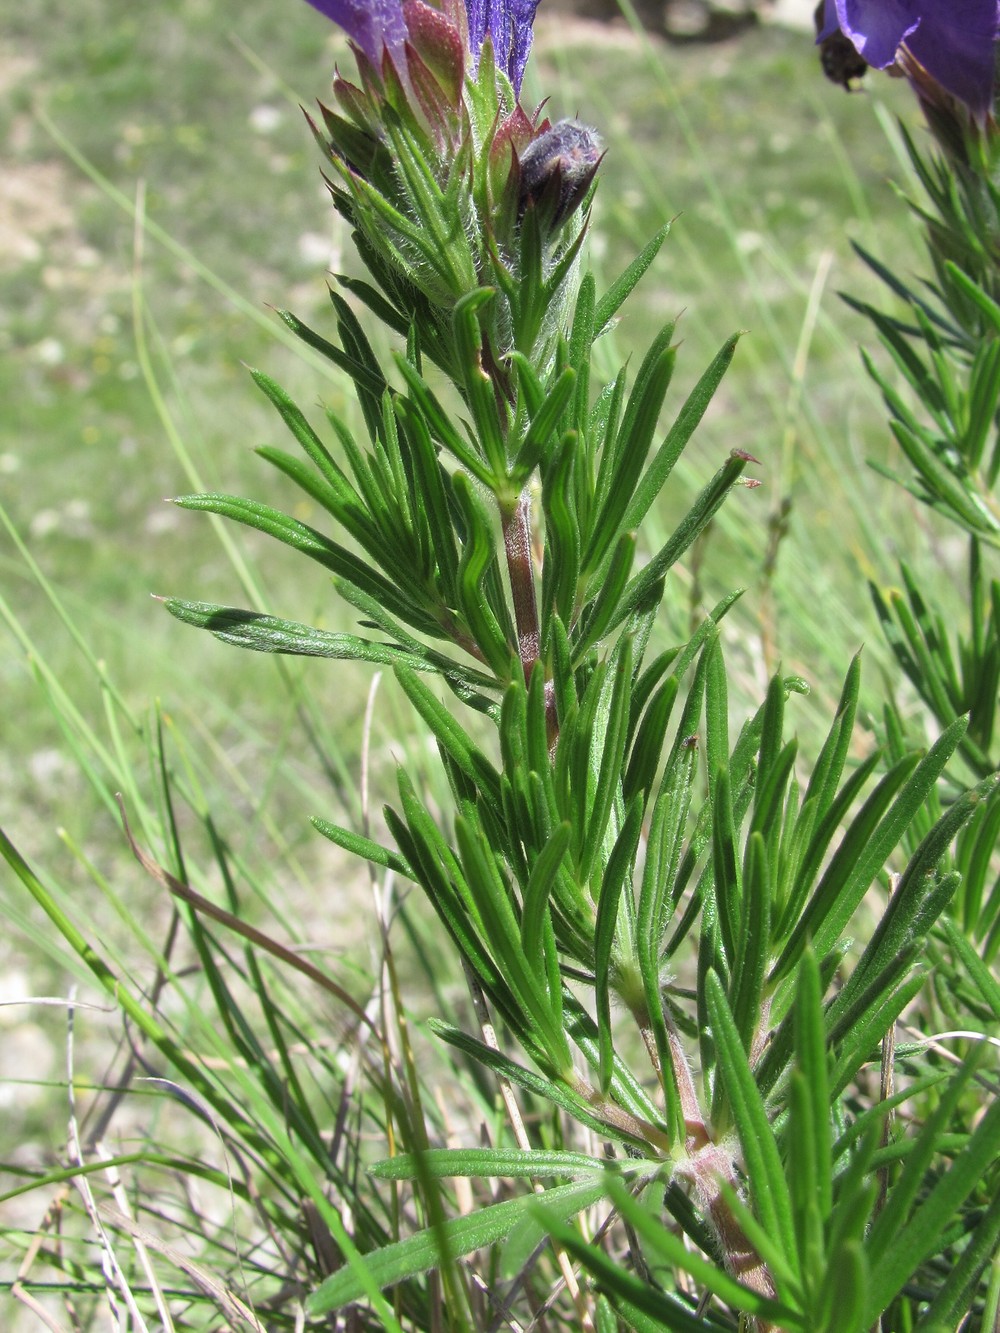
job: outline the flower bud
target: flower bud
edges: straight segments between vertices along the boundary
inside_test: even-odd
[[[367,268],[404,323],[416,322],[423,345],[443,348],[452,336],[451,317],[460,300],[479,289],[492,289],[492,299],[477,306],[477,318],[491,358],[498,364],[514,350],[547,365],[570,318],[579,277],[578,257],[586,223],[579,210],[594,180],[602,151],[596,132],[574,120],[550,121],[525,112],[518,100],[536,0],[310,0],[347,30],[355,45],[358,84],[337,76],[334,86],[336,109],[321,107],[322,123],[313,127],[329,163],[330,187],[336,206],[357,232]]]
[[[529,205],[551,212],[547,220],[550,228],[556,228],[569,217],[582,202],[595,176],[601,155],[600,141],[595,131],[575,120],[565,119],[545,130],[527,145],[520,157],[519,205],[521,215]]]

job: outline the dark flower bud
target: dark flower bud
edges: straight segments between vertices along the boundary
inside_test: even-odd
[[[522,214],[529,204],[552,210],[550,224],[553,228],[566,220],[581,203],[595,175],[601,156],[600,141],[595,131],[577,121],[566,119],[558,122],[540,134],[526,146],[520,156],[520,177],[519,206]]]

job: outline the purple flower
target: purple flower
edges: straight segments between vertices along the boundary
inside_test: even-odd
[[[981,123],[991,110],[995,67],[995,44],[1000,34],[1000,0],[825,0],[824,23],[820,41],[840,29],[868,64],[883,69],[895,63],[900,45],[948,92],[965,104]]]
[[[408,35],[401,0],[308,0],[313,6],[343,29],[376,69],[381,70],[383,47],[388,51],[397,67],[404,66],[403,49]]]
[[[508,74],[516,94],[519,90],[531,43],[533,21],[539,0],[464,0],[469,51],[475,68],[485,37],[490,36],[498,66]],[[376,70],[381,70],[383,50],[388,52],[397,70],[402,72],[406,68],[405,48],[409,35],[407,18],[408,0],[308,0],[313,6],[340,26],[361,50]],[[461,0],[457,4],[442,6],[446,17],[454,7],[461,9]]]
[[[465,0],[469,27],[469,46],[475,62],[478,57],[487,32],[491,38],[498,66],[506,71],[516,92],[519,92],[524,70],[531,44],[533,20],[540,0]]]

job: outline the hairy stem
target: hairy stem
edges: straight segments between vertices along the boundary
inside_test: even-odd
[[[680,1171],[692,1181],[701,1205],[711,1221],[725,1258],[726,1266],[730,1273],[752,1289],[770,1297],[775,1295],[774,1284],[767,1269],[735,1218],[723,1192],[723,1183],[738,1193],[739,1183],[730,1153],[713,1141],[707,1118],[702,1111],[693,1073],[680,1035],[670,1014],[665,1011],[668,1050],[684,1120],[688,1158]],[[638,1005],[633,1011],[654,1066],[661,1076],[658,1047],[645,1008]],[[757,1323],[754,1333],[767,1333],[772,1325]]]
[[[722,1147],[713,1143],[700,1150],[685,1165],[684,1172],[693,1182],[700,1204],[710,1218],[724,1254],[726,1266],[732,1275],[749,1288],[769,1298],[777,1296],[774,1283],[764,1263],[736,1220],[723,1192],[724,1183],[738,1193],[738,1180],[730,1154]],[[776,1327],[769,1322],[757,1320],[751,1325],[756,1333],[770,1333]]]

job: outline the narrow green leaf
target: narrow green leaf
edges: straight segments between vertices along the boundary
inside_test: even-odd
[[[815,1152],[815,1167],[813,1175],[820,1216],[826,1219],[832,1208],[832,1154],[828,1065],[825,1024],[822,1000],[822,983],[818,964],[813,949],[807,948],[799,960],[794,1011],[794,1033],[796,1064],[802,1074],[808,1099],[806,1110],[811,1122]],[[796,1135],[793,1120],[792,1139]]]
[[[626,801],[637,791],[642,791],[648,795],[652,788],[663,753],[667,728],[679,689],[679,681],[676,675],[671,674],[660,686],[642,717],[632,746],[627,770],[623,782],[623,793]],[[635,713],[635,690],[633,691],[631,712]]]
[[[601,884],[597,907],[594,941],[595,1003],[598,1022],[600,1057],[600,1082],[602,1095],[608,1095],[612,1076],[613,1038],[611,1024],[611,998],[614,979],[614,955],[619,923],[619,909],[626,884],[631,892],[630,874],[642,828],[644,803],[641,796],[633,799],[627,811],[621,830],[607,861]]]
[[[822,1283],[826,1262],[824,1235],[825,1216],[821,1214],[817,1194],[817,1163],[819,1155],[815,1125],[811,1117],[810,1100],[805,1078],[800,1068],[792,1069],[788,1085],[789,1122],[786,1143],[787,1171],[799,1246],[799,1259],[804,1290],[811,1296]],[[807,1297],[807,1305],[815,1304]]]
[[[741,332],[731,336],[720,350],[689,395],[639,484],[626,511],[622,526],[630,530],[638,527],[658,496],[697,426],[700,422],[732,360]]]
[[[565,1111],[572,1119],[601,1136],[632,1144],[640,1149],[645,1156],[650,1146],[646,1140],[628,1131],[619,1120],[612,1122],[601,1118],[599,1109],[571,1090],[566,1084],[552,1080],[512,1060],[494,1048],[479,1040],[440,1020],[430,1019],[427,1026],[438,1036],[480,1063],[500,1077]]]
[[[538,968],[542,966],[542,946],[544,921],[549,909],[549,902],[557,876],[570,844],[571,828],[567,821],[556,827],[531,866],[530,875],[524,895],[521,925],[521,941],[526,955]]]
[[[443,600],[450,606],[454,602],[458,565],[454,522],[450,505],[451,482],[440,462],[426,422],[421,412],[408,399],[396,397],[395,410],[406,438],[413,472],[413,484],[419,499],[416,506],[426,524],[437,567],[439,584]]]
[[[561,1009],[554,1008],[547,992],[545,971],[533,969],[523,947],[509,887],[501,875],[496,855],[482,827],[471,810],[455,819],[455,831],[462,864],[469,885],[481,913],[485,928],[485,938],[521,1010],[520,1027],[533,1031],[547,1055],[550,1067],[561,1072],[572,1067],[572,1060],[561,1020]]]
[[[942,461],[938,453],[927,446],[918,434],[896,420],[889,423],[893,434],[937,505],[964,524],[971,532],[981,534],[995,540],[1000,532],[1000,522],[990,512],[980,497],[969,489],[966,481],[958,476],[954,470]]]
[[[848,1006],[859,989],[870,984],[880,971],[911,944],[922,944],[926,935],[958,886],[959,878],[956,873],[941,878],[937,874],[937,868],[958,832],[997,785],[997,779],[991,778],[953,802],[924,838],[907,865],[881,919],[848,983],[840,992],[830,1015],[839,1014]]]
[[[945,917],[941,924],[941,929],[954,953],[962,965],[986,1006],[991,1010],[995,1018],[1000,1022],[1000,984],[961,931],[951,919]]]
[[[835,718],[812,772],[805,799],[815,798],[817,817],[821,818],[833,804],[841,780],[849,749],[860,695],[861,679],[861,656],[859,651],[852,660],[841,693]]]
[[[595,314],[596,304],[596,284],[593,274],[588,272],[582,278],[575,306],[569,341],[569,361],[575,371],[586,374],[590,364],[592,344],[596,336]],[[586,407],[586,395],[583,400]]]
[[[410,651],[391,644],[374,643],[349,634],[331,632],[244,609],[167,598],[162,600],[165,609],[183,623],[209,631],[223,642],[258,652],[364,661],[391,666],[407,666],[414,670],[437,672],[441,669]]]
[[[636,920],[636,952],[642,980],[648,1020],[654,1036],[659,1059],[659,1075],[665,1097],[665,1117],[670,1135],[679,1139],[684,1135],[684,1117],[663,1007],[661,955],[664,937],[675,906],[673,891],[681,856],[697,761],[697,749],[692,745],[681,752],[675,765],[666,773],[652,812]]]
[[[995,301],[966,273],[953,260],[945,259],[944,270],[964,296],[975,305],[993,327],[994,332],[1000,336],[1000,305]]]
[[[872,1227],[867,1239],[866,1250],[874,1271],[878,1274],[899,1248],[899,1237],[904,1230],[913,1205],[925,1191],[927,1174],[938,1151],[938,1140],[948,1127],[981,1055],[977,1050],[952,1076],[945,1087],[940,1089],[938,1103],[922,1127],[900,1173],[889,1192],[882,1210]],[[950,1223],[952,1216],[950,1211],[939,1219],[942,1229]],[[907,1263],[910,1255],[897,1256],[896,1263]],[[1000,1102],[995,1102],[993,1109],[1000,1112]]]
[[[944,1281],[935,1294],[926,1312],[916,1327],[916,1333],[935,1333],[940,1329],[951,1329],[959,1327],[969,1311],[982,1275],[990,1262],[997,1264],[1000,1245],[1000,1192],[995,1196],[965,1245],[959,1258],[950,1268]],[[992,1328],[985,1313],[981,1326],[984,1333]]]
[[[421,412],[433,435],[454,457],[484,485],[491,486],[494,480],[493,473],[478,456],[456,428],[427,383],[405,357],[396,357],[396,364],[406,380],[411,397]]]
[[[629,1310],[630,1325],[643,1332],[647,1329],[668,1330],[672,1333],[705,1333],[705,1321],[682,1302],[632,1274],[618,1261],[593,1244],[585,1242],[575,1229],[559,1222],[552,1214],[546,1212],[540,1203],[535,1203],[538,1214],[548,1233],[561,1247],[569,1252],[593,1278],[596,1286],[623,1310]],[[637,1311],[641,1318],[656,1322],[643,1324],[636,1320],[633,1311]]]
[[[435,1178],[465,1177],[480,1178],[542,1178],[552,1176],[592,1176],[596,1174],[607,1179],[608,1159],[593,1157],[579,1152],[533,1149],[462,1148],[458,1149],[431,1149],[420,1155],[420,1168]],[[405,1153],[370,1164],[366,1171],[378,1179],[405,1180],[418,1178],[417,1155]],[[627,1170],[632,1164],[626,1161],[618,1168]]]
[[[578,873],[582,882],[588,881],[593,873],[616,798],[620,790],[620,780],[627,730],[632,670],[631,639],[626,639],[622,651],[615,653],[603,688],[595,697],[594,713],[607,710],[598,727],[586,729],[582,736],[581,750],[586,749],[586,776],[583,787],[589,794],[583,844],[578,863]]]
[[[867,266],[907,305],[915,305],[921,307],[929,318],[952,337],[958,337],[958,330],[955,325],[947,322],[930,304],[923,300],[910,288],[886,265],[881,262],[852,239],[851,247]],[[903,137],[911,151],[911,159],[916,155],[916,150],[911,139],[904,128],[902,128]],[[868,307],[862,307],[851,298],[845,297],[849,304],[866,312]],[[917,154],[918,174],[922,174],[923,160]],[[932,194],[933,186],[927,192]]]
[[[668,541],[629,584],[611,628],[621,623],[645,600],[654,586],[662,579],[710,521],[725,500],[747,465],[747,457],[734,454],[704,489]]]
[[[634,1231],[643,1243],[643,1250],[649,1263],[649,1256],[655,1255],[664,1265],[689,1274],[697,1285],[731,1306],[766,1322],[780,1322],[783,1328],[794,1329],[805,1328],[798,1312],[747,1287],[728,1274],[725,1269],[692,1251],[683,1240],[637,1203],[629,1190],[619,1178],[611,1177],[608,1181],[608,1194],[623,1219]]]
[[[630,716],[630,740],[634,735],[641,715],[681,652],[680,646],[674,646],[658,654],[647,667],[643,669],[633,686],[632,693],[632,704]]]
[[[582,522],[588,533],[596,504],[595,478],[605,451],[612,450],[618,433],[626,395],[626,367],[622,366],[612,381],[604,386],[580,433],[585,449],[585,455],[581,460],[582,465],[578,471],[579,483],[578,498]]]
[[[321,476],[343,505],[356,501],[356,496],[342,470],[332,457],[301,411],[289,396],[273,379],[261,372],[251,368],[250,373],[254,381],[268,398]]]
[[[580,618],[578,635],[574,643],[574,664],[578,665],[583,662],[588,652],[601,641],[613,620],[632,570],[636,549],[635,534],[626,532],[619,537],[606,573],[602,579],[598,593],[585,607]]]
[[[404,339],[408,336],[411,325],[409,320],[385,298],[386,297],[368,282],[345,274],[333,274],[337,282],[354,295],[373,313],[380,322],[386,325]]]
[[[479,324],[479,312],[495,298],[492,289],[471,289],[456,303],[452,317],[452,326],[460,362],[461,386],[472,417],[478,441],[492,474],[492,486],[496,488],[507,475],[506,449],[499,420],[494,385],[482,368],[481,359],[482,342]]]
[[[970,470],[975,474],[981,467],[987,442],[991,438],[1000,400],[1000,335],[983,343],[976,353],[971,370],[967,401],[968,416],[960,447]]]
[[[597,509],[584,555],[584,569],[588,574],[603,567],[606,556],[623,533],[635,525],[622,523],[645,462],[676,361],[676,349],[670,345],[674,327],[671,321],[655,339],[641,367],[614,440],[606,439],[596,485]]]
[[[917,1078],[903,1090],[879,1102],[857,1116],[839,1136],[833,1146],[832,1156],[836,1164],[860,1139],[874,1127],[875,1132],[874,1141],[878,1142],[880,1130],[888,1113],[908,1100],[918,1098],[926,1091],[950,1077],[950,1070],[942,1070]]]
[[[345,478],[342,486],[332,487],[309,465],[279,449],[264,446],[256,449],[257,455],[279,470],[332,516],[367,549],[376,548],[380,553],[381,536],[356,491]]]
[[[534,415],[510,470],[511,483],[520,489],[526,484],[531,474],[541,461],[552,456],[560,440],[559,423],[574,389],[576,377],[573,368],[566,368],[548,388],[541,407]]]
[[[543,564],[541,601],[544,630],[549,629],[553,615],[557,615],[564,626],[573,626],[577,613],[577,595],[581,556],[581,536],[574,492],[574,475],[579,465],[577,456],[578,442],[576,433],[567,433],[543,477],[542,502],[545,519],[545,551]]]
[[[456,596],[459,607],[480,652],[501,683],[509,679],[512,657],[516,657],[515,644],[508,640],[490,605],[484,584],[490,569],[496,559],[495,547],[490,522],[472,485],[463,475],[457,474],[453,481],[453,494],[466,528],[456,581]]]
[[[637,932],[641,955],[650,973],[650,983],[659,995],[659,959],[664,936],[676,904],[673,890],[687,830],[687,819],[698,761],[698,747],[692,744],[681,748],[675,763],[666,770],[654,805],[649,829],[638,911]]]
[[[859,1240],[851,1239],[843,1243],[831,1257],[819,1299],[817,1324],[808,1326],[817,1333],[863,1333],[868,1327],[865,1321],[865,1306],[869,1280],[869,1269],[863,1247]]]
[[[451,935],[456,941],[466,962],[473,968],[487,992],[495,995],[506,987],[492,957],[482,942],[485,933],[478,905],[473,902],[457,860],[430,814],[421,803],[405,770],[400,769],[396,775],[405,821],[390,807],[384,807],[385,818],[394,839]]]
[[[848,821],[847,816],[861,790],[882,759],[881,751],[873,751],[850,775],[823,817],[817,820],[817,798],[808,798],[789,829],[787,859],[793,878],[776,932],[778,940],[786,940],[798,921],[824,861],[828,863],[822,877],[843,878],[859,857],[897,794],[919,762],[919,754],[905,754],[884,776],[856,814]],[[787,968],[784,956],[772,974],[772,980]],[[829,846],[837,836],[841,842],[830,858]]]
[[[902,375],[913,389],[917,397],[939,428],[943,428],[947,419],[941,388],[911,344],[912,334],[906,335],[889,319],[867,305],[864,310],[878,330],[883,343]],[[880,389],[889,411],[912,429],[919,429],[919,422],[911,407],[891,383],[877,368],[869,355],[863,351],[862,357],[866,370]]]
[[[456,694],[471,706],[492,716],[498,709],[494,699],[485,699],[478,691],[495,692],[499,685],[495,678],[465,663],[457,663],[442,653],[427,647],[404,630],[402,626],[389,615],[381,604],[354,586],[335,576],[332,583],[338,594],[361,614],[363,624],[382,629],[392,641],[411,652],[413,656],[429,663],[432,669],[439,671]]]
[[[775,856],[780,866],[781,858],[777,851],[782,842],[783,811],[798,752],[797,742],[793,740],[786,744],[774,761],[766,765],[762,762],[758,769],[754,786],[754,806],[750,829],[750,833],[762,833],[770,855]],[[776,898],[777,916],[783,905]]]
[[[373,374],[364,366],[345,352],[317,334],[289,311],[278,309],[275,314],[303,341],[312,347],[347,373],[354,382],[376,398],[380,398],[385,386],[384,378],[378,374]]]
[[[658,231],[599,301],[593,316],[594,341],[605,331],[621,306],[638,283],[656,256],[672,225],[668,222]]]
[[[440,1263],[439,1232],[443,1232],[451,1256],[460,1257],[503,1240],[524,1216],[535,1209],[538,1196],[531,1193],[481,1208],[468,1215],[449,1219],[439,1228],[429,1228],[403,1240],[364,1255],[362,1259],[371,1278],[381,1290],[432,1269]],[[327,1278],[306,1300],[307,1317],[315,1318],[341,1308],[365,1295],[365,1288],[353,1270],[345,1267]],[[555,1187],[540,1197],[549,1201],[555,1217],[584,1210],[602,1197],[605,1185],[588,1182]]]
[[[841,1012],[836,1023],[830,1023],[829,1039],[837,1044],[837,1058],[830,1075],[830,1086],[836,1098],[855,1077],[862,1066],[877,1056],[879,1044],[907,1006],[923,988],[925,979],[919,972],[897,985],[899,976],[910,971],[919,952],[915,945],[896,957],[892,966],[885,969],[856,1000],[851,1009]]]
[[[822,956],[832,948],[875,878],[885,866],[906,829],[923,805],[966,731],[967,719],[959,718],[942,734],[917,766],[888,811],[862,847],[857,844],[856,829],[849,830],[841,850],[851,847],[851,855],[836,856],[824,875],[794,929],[774,971],[776,976],[782,976],[798,955],[807,937],[811,936],[818,955]]]
[[[440,636],[440,630],[387,579],[373,569],[370,563],[332,541],[311,527],[258,502],[213,493],[176,498],[174,502],[183,509],[215,513],[260,531],[291,547],[380,600],[391,613],[422,631]]]
[[[713,1033],[719,1054],[717,1076],[724,1084],[730,1111],[730,1119],[739,1139],[746,1167],[751,1197],[755,1211],[764,1229],[779,1243],[790,1258],[798,1253],[791,1199],[774,1135],[752,1073],[721,982],[715,972],[709,972],[706,979],[705,993]]]
[[[331,823],[319,817],[313,816],[310,821],[317,831],[336,845],[369,862],[392,870],[411,880],[415,878],[414,872],[405,859],[396,852],[384,847],[365,836]]]
[[[388,394],[388,386],[381,367],[362,324],[351,305],[340,292],[331,287],[329,291],[329,298],[336,313],[338,332],[346,352],[363,371],[364,379],[354,375],[360,401],[371,431],[372,440],[377,439],[379,406]],[[381,385],[377,390],[368,386]]]
[[[746,845],[732,978],[730,989],[732,1014],[748,1057],[753,1048],[764,1013],[762,998],[764,980],[770,956],[770,932],[772,885],[765,843],[762,834],[752,833]]]
[[[761,787],[769,781],[772,769],[779,762],[786,747],[783,738],[786,688],[784,679],[777,673],[770,679],[765,701],[761,715],[758,766],[758,780],[754,801],[754,827],[762,828],[756,817],[761,798]]]
[[[925,1154],[911,1154],[895,1187],[869,1238],[867,1249],[870,1257],[871,1274],[865,1320],[869,1326],[889,1304],[920,1265],[937,1253],[943,1237],[964,1201],[995,1164],[1000,1153],[1000,1099],[994,1099],[977,1126],[967,1146],[957,1157],[918,1206],[904,1227],[899,1228],[901,1209],[893,1208],[894,1196],[903,1185],[913,1163]],[[943,1121],[935,1111],[919,1138],[929,1140],[928,1149],[933,1153],[933,1143]],[[946,1092],[942,1104],[951,1102]]]
[[[735,965],[737,954],[737,939],[743,912],[743,890],[741,870],[738,859],[736,832],[728,768],[723,767],[715,774],[714,797],[711,807],[712,825],[712,860],[710,881],[715,910],[727,967],[731,970]]]
[[[499,805],[499,775],[463,728],[456,722],[451,714],[409,668],[401,667],[396,670],[397,678],[414,707],[440,743],[443,749],[467,778],[476,786],[480,787],[488,799]]]
[[[728,767],[730,753],[727,675],[719,637],[715,636],[707,642],[704,651],[705,689],[705,744],[710,793],[713,801],[717,799],[717,788],[720,776]]]
[[[889,1106],[887,1101],[858,1118],[864,1121],[863,1131],[852,1125],[853,1147],[849,1154],[846,1166],[835,1179],[835,1208],[828,1225],[828,1245],[830,1253],[836,1253],[841,1246],[852,1241],[863,1241],[870,1225],[877,1192],[877,1183],[872,1172],[875,1153],[883,1133]]]

